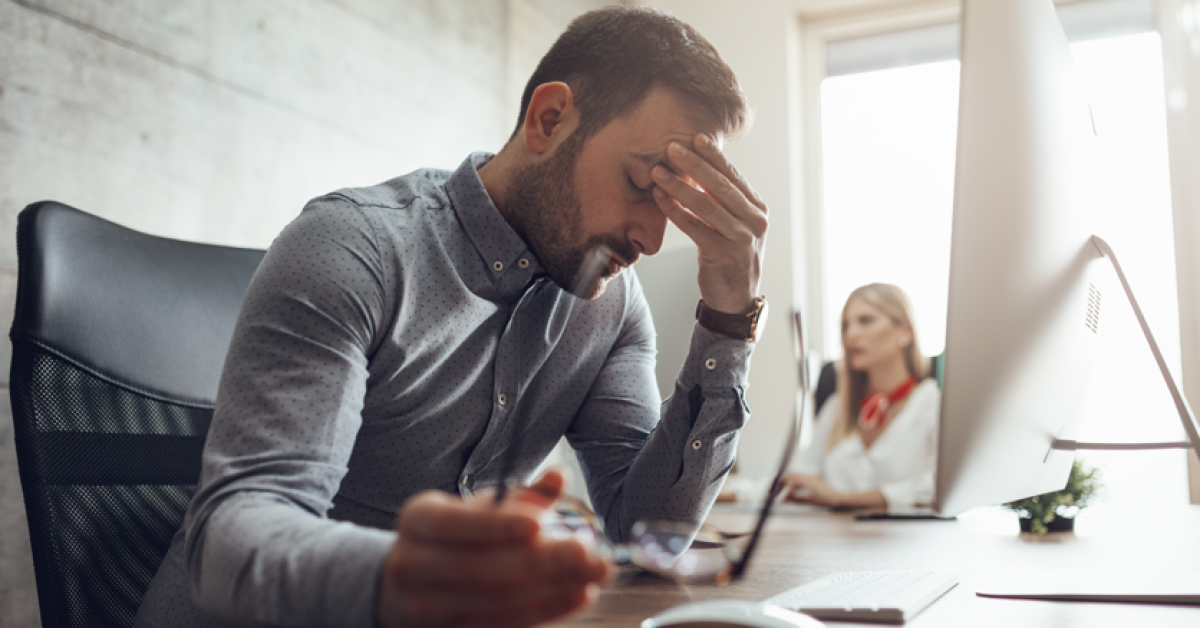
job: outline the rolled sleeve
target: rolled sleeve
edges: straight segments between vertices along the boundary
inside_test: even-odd
[[[687,387],[692,375],[699,375],[692,381],[691,386],[698,384],[706,394],[710,392],[715,395],[726,394],[734,390],[743,391],[748,387],[749,366],[754,344],[746,341],[735,339],[723,339],[695,322],[688,356],[680,373],[680,378]]]
[[[381,566],[395,534],[325,518],[343,477],[361,423],[369,351],[394,302],[380,262],[372,224],[365,212],[337,198],[316,200],[282,233],[266,256],[247,293],[221,380],[216,409],[205,447],[201,483],[184,521],[184,560],[192,600],[202,612],[233,625],[328,626],[373,627],[376,589]]]
[[[739,432],[750,416],[745,399],[753,343],[734,339],[723,339],[695,323],[687,356],[678,374],[672,395],[658,407],[648,403],[634,404],[639,415],[620,418],[613,412],[598,412],[597,403],[590,398],[568,436],[579,457],[596,511],[603,517],[608,535],[615,541],[625,541],[631,528],[638,520],[663,520],[698,524],[703,521],[735,459]],[[597,401],[614,397],[613,387],[623,388],[619,396],[658,400],[654,385],[654,327],[639,284],[634,283],[631,293],[627,328],[598,380]],[[613,434],[627,434],[636,425],[641,438],[627,438],[614,449]],[[628,388],[635,382],[650,389],[633,394]]]

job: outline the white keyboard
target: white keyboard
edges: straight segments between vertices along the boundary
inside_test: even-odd
[[[821,619],[840,620],[860,620],[891,623],[901,623],[910,620],[941,596],[959,583],[958,575],[950,572],[910,571],[886,571],[882,572],[839,572],[784,592],[766,600],[766,603],[805,613]]]

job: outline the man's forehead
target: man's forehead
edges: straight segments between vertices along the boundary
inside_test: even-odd
[[[674,169],[669,160],[664,149],[663,151],[656,153],[634,153],[634,158],[651,168],[656,165],[660,165],[674,173]]]
[[[693,136],[698,133],[704,133],[715,139],[718,146],[722,146],[724,138],[718,124],[670,88],[658,86],[652,89],[643,99],[636,108],[613,121],[613,126],[620,128],[622,133],[635,136],[641,153],[649,153],[653,150],[665,150],[666,142],[677,141],[690,146]],[[654,146],[654,142],[665,141],[662,146]]]
[[[666,145],[662,149],[656,152],[634,152],[633,157],[647,166],[651,168],[656,165],[660,165],[673,172],[675,171],[666,153]],[[723,136],[719,134],[709,134],[710,137],[715,139],[718,150],[723,150]],[[691,141],[683,138],[670,140],[673,142],[678,142],[690,149],[695,150]]]

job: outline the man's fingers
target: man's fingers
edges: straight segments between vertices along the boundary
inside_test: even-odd
[[[715,199],[717,205],[721,207],[738,221],[746,225],[756,236],[764,234],[766,230],[766,211],[757,206],[730,177],[741,177],[732,169],[729,175],[719,171],[717,167],[702,155],[679,143],[673,142],[668,146],[667,154],[675,170],[681,174],[689,177],[704,189],[705,194]],[[730,170],[733,166],[727,162],[719,151],[713,149],[709,151]],[[688,200],[681,199],[687,206]]]
[[[692,179],[703,189],[703,195],[715,199],[715,203],[736,218],[742,219],[756,212],[747,199],[737,187],[711,164],[695,152],[677,142],[671,142],[667,149],[667,155],[675,171]],[[689,199],[679,198],[690,208]],[[667,189],[674,194],[673,190]]]
[[[674,224],[699,246],[702,250],[716,238],[723,238],[713,227],[682,206],[679,202],[660,187],[655,187],[653,194],[660,211]]]
[[[709,136],[705,134],[697,134],[693,141],[693,147],[698,154],[731,182],[743,195],[749,201],[764,212],[768,211],[767,205],[743,176]]]
[[[517,502],[529,504],[542,509],[552,506],[561,496],[565,487],[565,479],[561,472],[555,469],[550,469],[531,485],[520,488],[513,492],[512,499]]]
[[[428,492],[417,495],[403,508],[398,522],[399,536],[384,565],[381,613],[394,613],[405,625],[438,626],[511,625],[529,626],[572,612],[588,602],[588,586],[607,580],[612,568],[605,559],[587,550],[577,539],[550,541],[538,537],[537,514],[553,503],[563,488],[563,476],[551,471],[529,487],[516,492],[498,508],[491,500],[460,500],[444,493]]]
[[[435,545],[483,548],[504,545],[530,543],[540,530],[536,517],[536,512],[525,512],[516,508],[496,508],[481,502],[467,502],[438,491],[428,491],[419,494],[408,501],[400,512],[397,528],[402,538],[418,543],[430,543]]]
[[[661,166],[655,166],[652,172],[656,182],[656,187],[675,199],[684,207],[718,233],[728,239],[734,239],[738,232],[749,232],[732,213],[707,194],[698,190],[684,182],[680,177]]]
[[[551,507],[562,494],[565,482],[561,472],[552,470],[547,472],[532,485],[518,489],[498,508],[488,499],[463,500],[441,492],[429,491],[417,495],[406,503],[399,514],[397,528],[402,537],[417,543],[429,543],[441,546],[483,548],[515,544],[526,545],[534,539],[541,528],[537,521],[538,511]]]
[[[588,552],[579,542],[572,540],[546,542],[529,547],[485,551],[448,549],[412,544],[401,539],[402,548],[395,560],[389,562],[387,568],[396,585],[407,590],[438,589],[467,589],[492,592],[511,591],[553,582],[577,584],[601,581],[608,576],[609,567],[602,559]]]

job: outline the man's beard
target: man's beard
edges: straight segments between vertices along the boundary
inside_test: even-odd
[[[612,254],[625,263],[633,263],[639,255],[631,243],[609,234],[598,234],[585,238],[583,226],[583,210],[577,191],[575,177],[576,165],[585,140],[576,132],[566,139],[551,157],[541,163],[523,167],[514,174],[508,192],[509,219],[513,227],[526,241],[551,279],[562,289],[582,299],[592,300],[602,295],[608,282],[616,273],[609,273],[608,258]]]

